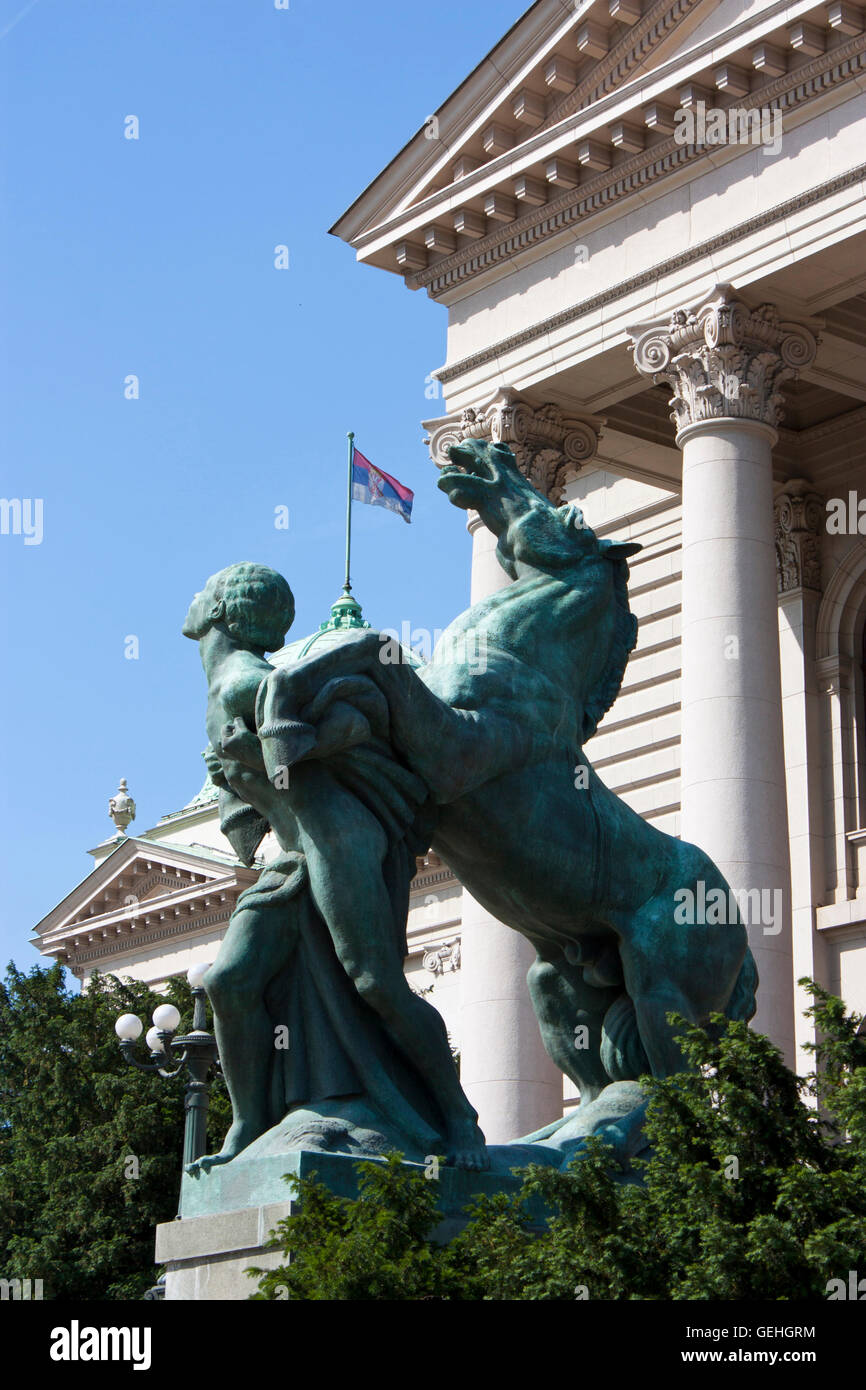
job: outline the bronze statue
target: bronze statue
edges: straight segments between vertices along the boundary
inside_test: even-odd
[[[547,1052],[581,1090],[579,1109],[496,1157],[506,1164],[525,1157],[526,1144],[544,1161],[563,1161],[592,1133],[610,1142],[624,1164],[642,1147],[644,1108],[640,1075],[666,1076],[684,1066],[668,1012],[705,1025],[714,1013],[747,1020],[754,1014],[757,974],[733,893],[706,853],[647,824],[600,781],[583,746],[617,697],[637,629],[628,604],[626,560],[639,546],[598,539],[575,506],[555,508],[521,475],[507,446],[474,441],[453,447],[439,484],[457,507],[475,509],[498,540],[497,557],[515,583],[473,606],[447,629],[426,666],[394,659],[394,643],[374,631],[348,632],[338,646],[274,670],[263,654],[278,645],[294,611],[288,584],[271,570],[244,564],[215,575],[191,606],[184,632],[199,641],[209,687],[208,731],[226,801],[223,824],[245,853],[271,825],[287,860],[276,866],[272,911],[267,873],[252,896],[243,895],[208,981],[236,1116],[222,1159],[239,1152],[274,1115],[261,1100],[272,1017],[262,999],[276,981],[307,971],[314,992],[327,973],[342,1001],[327,1017],[351,1051],[358,1000],[364,1006],[369,1047],[387,1050],[385,1073],[367,1067],[362,1089],[380,1115],[419,1135],[419,1117],[444,1136],[451,1161],[467,1168],[487,1167],[488,1154],[451,1062],[444,1025],[435,1010],[412,994],[403,976],[408,891],[416,854],[432,846],[485,908],[531,941],[537,952],[528,984]],[[726,911],[689,924],[677,917],[682,893],[724,901]]]
[[[295,614],[291,589],[278,573],[259,565],[239,563],[212,577],[191,605],[182,631],[198,643],[208,683],[209,766],[220,791],[221,824],[247,863],[270,826],[283,853],[240,898],[216,961],[204,981],[214,1008],[221,1059],[233,1103],[234,1120],[221,1154],[200,1160],[202,1169],[232,1159],[296,1105],[360,1093],[418,1150],[445,1153],[457,1167],[483,1167],[488,1162],[476,1115],[461,1090],[442,1019],[427,1001],[412,992],[404,975],[409,887],[417,855],[428,849],[433,809],[424,783],[397,759],[387,740],[387,702],[364,681],[355,682],[353,703],[330,701],[321,721],[314,702],[307,714],[318,726],[297,725],[291,752],[316,750],[316,757],[288,772],[287,766],[266,771],[261,742],[275,731],[257,717],[288,674],[265,660],[265,652],[279,649]],[[296,1000],[286,1057],[279,1059],[284,1074],[275,1087],[275,997],[289,997],[303,993],[303,1004]],[[299,1052],[317,1055],[306,1069],[308,1096],[297,1073]]]

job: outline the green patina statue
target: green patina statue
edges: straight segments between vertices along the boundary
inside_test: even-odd
[[[754,1015],[757,972],[740,919],[681,926],[674,916],[680,890],[730,893],[722,874],[702,850],[653,828],[604,785],[590,765],[583,747],[617,696],[638,626],[628,606],[626,560],[639,546],[598,539],[575,506],[555,508],[521,475],[507,446],[475,441],[453,446],[438,485],[459,508],[474,509],[497,539],[498,559],[514,583],[471,607],[445,631],[429,663],[419,669],[390,657],[394,649],[375,633],[352,634],[341,647],[282,672],[259,693],[257,720],[268,773],[316,756],[317,729],[327,726],[329,708],[358,702],[362,678],[387,698],[391,744],[402,761],[426,784],[438,810],[431,843],[477,900],[499,920],[526,935],[538,953],[527,979],[545,1047],[554,1061],[580,1088],[581,1104],[576,1113],[528,1140],[564,1145],[568,1136],[587,1133],[587,1113],[592,1105],[591,1131],[611,1142],[624,1160],[641,1148],[643,1111],[631,1084],[645,1071],[661,1077],[684,1067],[667,1012],[704,1024],[713,1012],[746,1021]]]
[[[701,850],[653,828],[602,784],[583,749],[617,696],[638,626],[628,607],[626,560],[639,546],[598,539],[575,506],[555,508],[521,475],[507,446],[474,441],[455,446],[438,484],[456,506],[475,510],[498,539],[496,554],[514,583],[470,608],[447,629],[426,666],[406,661],[400,647],[374,631],[348,631],[338,646],[275,669],[263,657],[292,617],[289,587],[270,570],[241,565],[214,577],[193,603],[184,631],[199,640],[209,684],[208,731],[225,800],[223,824],[247,850],[270,824],[291,864],[276,868],[278,905],[269,919],[262,912],[263,880],[241,900],[208,982],[236,1120],[222,1158],[231,1157],[267,1126],[304,1084],[274,1086],[269,990],[301,973],[314,995],[326,973],[337,996],[328,1024],[344,1052],[358,1023],[349,995],[360,996],[370,1049],[387,1040],[387,1086],[376,1066],[360,1065],[360,1092],[417,1145],[438,1131],[455,1163],[469,1168],[488,1164],[472,1111],[457,1085],[441,1019],[409,991],[401,975],[412,855],[431,843],[477,900],[498,919],[528,937],[538,954],[527,979],[546,1050],[580,1089],[581,1104],[569,1117],[494,1154],[494,1167],[533,1155],[546,1162],[565,1162],[591,1132],[609,1141],[625,1164],[643,1145],[644,1102],[636,1078],[671,1074],[684,1066],[667,1013],[705,1024],[712,1012],[747,1020],[754,1014],[757,973],[740,920],[684,926],[675,919],[678,891],[729,891],[721,873]],[[244,1000],[257,999],[256,1044],[240,1041],[237,980],[245,982]],[[243,591],[245,621],[232,615],[231,585]]]
[[[414,1151],[445,1153],[455,1166],[480,1169],[489,1163],[475,1113],[461,1089],[441,1016],[428,1002],[411,991],[404,974],[409,887],[416,856],[429,848],[431,802],[425,785],[396,759],[385,737],[388,723],[385,697],[365,680],[344,682],[344,698],[307,711],[318,727],[293,725],[294,750],[316,751],[289,776],[287,766],[265,768],[261,741],[286,731],[260,723],[256,706],[269,703],[270,683],[284,676],[263,655],[280,647],[294,616],[294,599],[284,578],[264,566],[239,563],[213,576],[191,605],[182,631],[198,644],[208,682],[208,766],[220,793],[221,827],[247,864],[265,833],[272,828],[282,853],[240,898],[206,985],[214,1010],[221,1062],[233,1103],[233,1122],[221,1153],[199,1160],[201,1170],[234,1158],[295,1108],[359,1094],[391,1125],[390,1143],[409,1140]],[[326,1116],[320,1103],[313,1119],[307,1109],[294,1141],[334,1147],[348,1140],[345,1106],[333,1105]],[[355,1137],[375,1130],[374,1120],[356,1105],[350,1114]]]

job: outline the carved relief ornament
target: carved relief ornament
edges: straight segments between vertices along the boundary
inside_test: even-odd
[[[484,406],[466,408],[461,413],[424,423],[429,433],[428,443],[432,459],[440,467],[447,463],[449,446],[470,439],[484,439],[509,445],[521,471],[539,490],[555,502],[559,501],[563,488],[595,454],[603,421],[593,416],[582,417],[568,416],[554,403],[537,407],[528,402],[511,388],[504,388]]]
[[[697,308],[676,310],[666,325],[645,325],[631,330],[636,370],[657,384],[666,383],[672,388],[671,417],[679,430],[704,420],[729,418],[753,420],[774,428],[781,421],[783,398],[780,388],[783,382],[794,378],[814,360],[819,340],[807,325],[782,321],[776,307],[768,303],[751,310],[728,285],[721,285]]]

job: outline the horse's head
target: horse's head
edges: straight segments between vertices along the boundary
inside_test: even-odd
[[[625,559],[641,548],[638,544],[600,540],[585,522],[580,508],[573,504],[556,508],[521,474],[510,447],[481,440],[468,440],[449,448],[449,463],[441,471],[438,485],[459,508],[476,510],[487,528],[498,537],[497,553],[501,564],[511,578],[517,577],[520,567],[556,572],[602,555],[613,561]]]
[[[640,544],[599,538],[585,522],[580,508],[572,503],[557,508],[521,474],[510,447],[471,439],[449,448],[450,463],[442,470],[438,485],[456,506],[477,511],[485,525],[498,537],[497,557],[511,579],[543,576],[555,584],[559,599],[557,609],[534,588],[531,602],[538,621],[508,628],[508,639],[500,632],[499,641],[514,641],[516,631],[524,645],[541,638],[547,666],[560,664],[560,684],[576,689],[582,711],[581,738],[589,738],[620,688],[628,656],[636,643],[637,621],[629,611],[627,558],[641,549]],[[592,624],[593,641],[549,641],[552,630],[562,639],[564,610],[579,628]],[[517,603],[528,602],[518,590]],[[529,648],[519,653],[527,661]],[[496,610],[504,616],[502,604]]]
[[[488,529],[499,535],[508,524],[516,510],[522,511],[540,499],[540,495],[518,469],[511,449],[506,445],[471,439],[450,447],[448,453],[450,462],[442,468],[438,483],[439,488],[446,493],[453,504],[464,509],[478,511]]]

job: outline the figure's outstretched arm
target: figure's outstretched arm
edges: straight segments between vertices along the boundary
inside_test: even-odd
[[[480,785],[539,756],[551,756],[555,740],[526,721],[518,721],[492,711],[454,708],[428,688],[413,665],[380,661],[383,646],[378,634],[364,633],[359,640],[349,641],[293,668],[277,668],[260,687],[256,717],[258,732],[265,749],[265,761],[287,767],[306,758],[326,757],[363,740],[358,726],[365,723],[370,737],[385,733],[379,726],[377,689],[387,701],[388,737],[409,768],[424,780],[436,801],[444,805]],[[357,718],[345,721],[344,743],[334,742],[336,723],[328,717],[339,708],[350,707]]]

